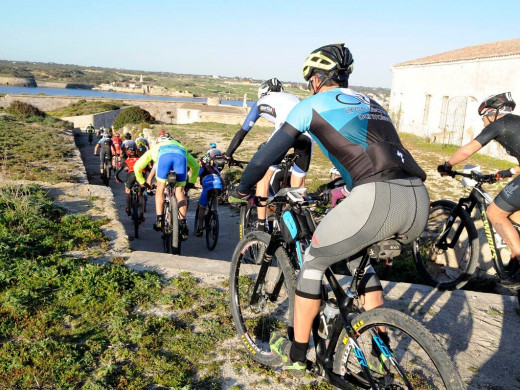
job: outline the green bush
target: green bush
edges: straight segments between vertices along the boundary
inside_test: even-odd
[[[135,106],[134,106],[125,110],[118,115],[114,120],[113,125],[115,129],[119,129],[128,124],[137,124],[146,123],[151,124],[155,123],[155,118],[147,111]]]
[[[45,117],[47,114],[43,112],[36,107],[32,105],[19,101],[14,101],[6,108],[6,112],[14,116],[21,117],[27,117],[32,116]]]

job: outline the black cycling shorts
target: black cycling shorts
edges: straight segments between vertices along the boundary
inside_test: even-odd
[[[298,137],[298,138],[294,144],[294,153],[300,156],[295,160],[294,164],[304,172],[308,172],[310,164],[312,154],[313,142],[311,138],[303,135]]]
[[[514,212],[520,210],[520,175],[509,182],[494,199],[494,203],[501,209],[507,212],[513,213]]]

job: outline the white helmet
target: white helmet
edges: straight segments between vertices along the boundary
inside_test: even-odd
[[[331,168],[329,172],[330,174],[330,176],[335,175],[340,176],[340,174],[337,168],[333,167],[334,168]]]
[[[284,92],[284,89],[281,82],[276,78],[272,78],[263,82],[259,88],[258,93],[258,99],[259,99],[265,95],[270,92]]]

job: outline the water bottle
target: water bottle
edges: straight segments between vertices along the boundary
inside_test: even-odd
[[[320,316],[320,322],[318,332],[319,336],[324,339],[328,339],[331,335],[332,325],[336,317],[339,313],[339,309],[337,305],[334,301],[330,300],[325,303],[323,311]]]

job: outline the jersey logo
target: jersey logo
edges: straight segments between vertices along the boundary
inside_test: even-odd
[[[257,107],[260,114],[261,113],[262,113],[270,115],[275,118],[276,118],[276,112],[275,108],[269,105],[263,104],[262,104]]]
[[[401,158],[402,163],[406,162],[404,161],[404,157],[402,153],[399,151],[397,151],[397,156]]]
[[[349,94],[338,94],[336,95],[336,99],[339,103],[347,105],[356,105],[365,104],[370,105],[370,99],[364,95],[359,93],[355,93],[351,95]],[[349,97],[353,98],[357,100],[357,102],[347,101],[343,100],[349,98]]]

